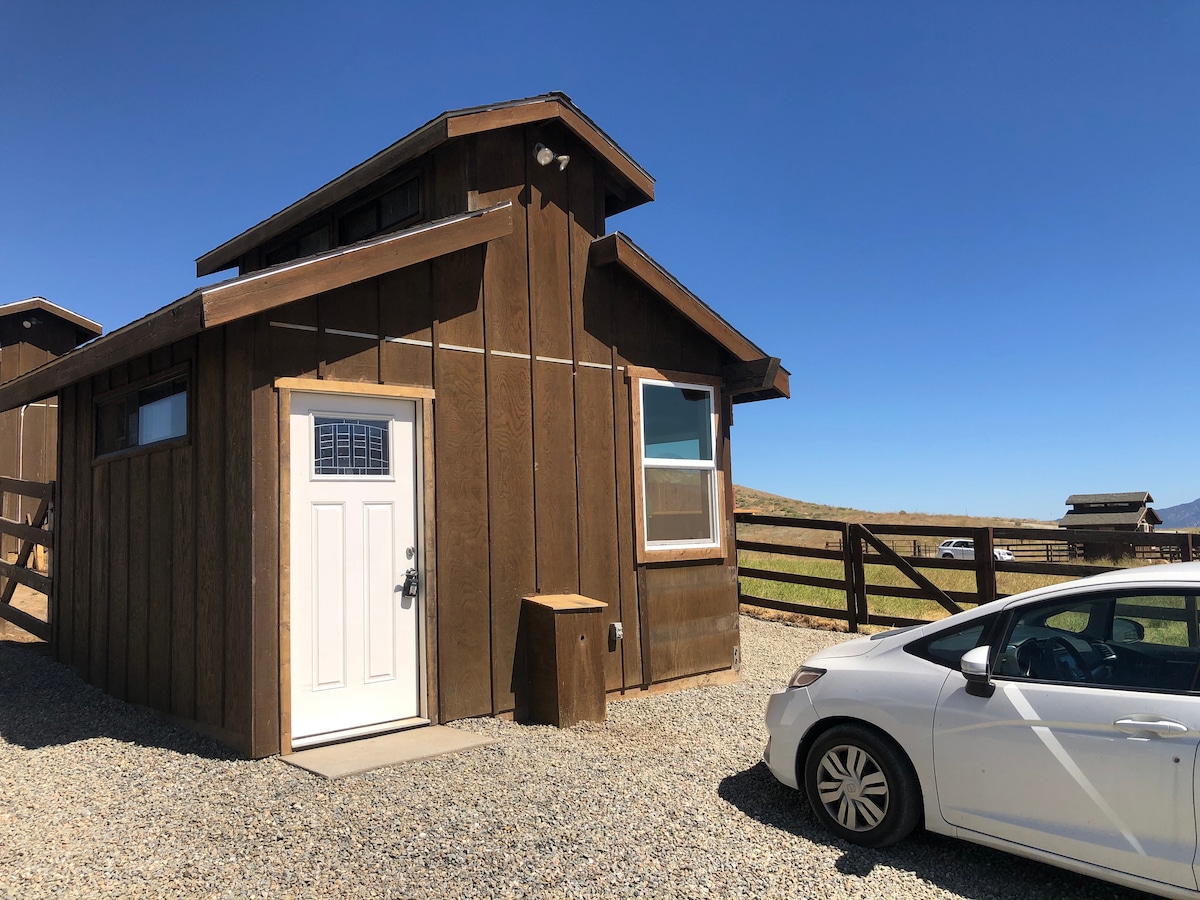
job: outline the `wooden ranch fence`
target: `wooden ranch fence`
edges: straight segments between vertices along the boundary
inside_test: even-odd
[[[39,546],[53,552],[52,513],[55,484],[29,481],[0,477],[0,492],[38,499],[39,504],[35,513],[29,521],[24,523],[0,517],[0,533],[17,537],[21,543],[15,561],[0,559],[0,574],[4,579],[4,585],[0,593],[0,617],[44,640],[50,640],[50,624],[11,604],[18,584],[22,584],[49,596],[52,589],[52,577],[35,571],[34,565],[38,555],[34,549]]]
[[[1057,548],[1104,544],[1129,548],[1130,556],[1192,561],[1195,535],[1187,534],[1016,528],[980,528],[886,524],[864,524],[738,512],[737,524],[826,532],[838,535],[821,546],[798,546],[784,542],[743,539],[738,531],[737,550],[794,558],[841,561],[843,577],[835,578],[739,565],[739,601],[745,605],[845,621],[853,633],[863,625],[899,626],[926,623],[934,620],[884,614],[871,610],[870,597],[908,598],[933,601],[951,613],[1005,596],[997,590],[997,572],[1080,577],[1123,568],[1119,566],[1066,562],[1081,557]],[[844,609],[760,597],[741,593],[740,578],[750,578],[829,589],[846,594]],[[968,538],[974,540],[975,560],[942,559],[923,553],[923,538]],[[952,569],[974,571],[975,591],[944,590],[923,574],[921,569]],[[868,583],[867,566],[892,566],[906,577],[911,587]],[[997,546],[1014,547],[1015,561],[997,561],[992,550]],[[1036,545],[1027,559],[1015,549],[1026,544]]]

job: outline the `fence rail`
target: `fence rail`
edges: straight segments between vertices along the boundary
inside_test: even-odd
[[[43,483],[0,477],[0,493],[9,493],[40,500],[37,510],[27,523],[0,517],[0,533],[16,537],[22,542],[14,563],[0,559],[0,575],[5,579],[3,588],[0,592],[0,617],[44,640],[50,640],[50,623],[12,605],[17,584],[22,584],[47,595],[52,592],[52,578],[36,571],[30,566],[36,559],[35,547],[40,546],[53,551],[52,511],[55,488],[54,482]]]
[[[1082,577],[1123,568],[1094,562],[1075,562],[1104,550],[1141,559],[1186,561],[1194,558],[1193,534],[1083,531],[1070,529],[972,528],[957,526],[921,526],[884,523],[865,524],[740,512],[735,515],[738,524],[832,533],[822,546],[799,546],[775,540],[737,539],[737,550],[793,558],[842,561],[844,570],[840,578],[767,569],[768,561],[743,566],[739,560],[739,600],[746,605],[844,621],[853,633],[863,625],[899,626],[934,621],[893,615],[871,608],[870,597],[881,597],[929,600],[951,613],[1005,596],[997,590],[997,573]],[[844,609],[749,595],[741,591],[741,577],[832,590],[846,595]],[[922,569],[954,569],[974,572],[975,591],[943,590],[922,573]],[[974,543],[974,560],[938,558],[933,552],[937,545],[921,538],[971,538]],[[889,585],[868,582],[868,567],[889,566],[906,576],[909,585]],[[1013,550],[1013,561],[997,561],[993,551],[998,547]]]

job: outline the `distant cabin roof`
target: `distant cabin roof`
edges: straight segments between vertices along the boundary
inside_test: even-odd
[[[58,305],[40,296],[36,296],[21,301],[0,305],[0,317],[37,312],[45,312],[77,327],[81,333],[77,343],[81,343],[101,334],[104,328],[98,323]]]
[[[282,210],[198,258],[196,262],[197,277],[202,277],[234,266],[242,254],[348,197],[404,164],[425,154],[453,138],[534,122],[558,119],[588,146],[608,167],[620,188],[619,193],[610,191],[606,197],[606,214],[611,215],[654,200],[654,179],[560,91],[534,97],[445,112],[393,144]]]
[[[1087,512],[1083,513],[1069,512],[1060,520],[1060,526],[1064,528],[1071,528],[1079,526],[1088,527],[1098,527],[1136,526],[1146,521],[1153,525],[1162,524],[1162,520],[1153,509],[1144,508],[1140,510],[1103,513],[1095,512]]]
[[[1112,504],[1149,503],[1154,502],[1153,497],[1147,492],[1125,492],[1123,493],[1082,494],[1072,494],[1065,500],[1066,505],[1089,504]]]

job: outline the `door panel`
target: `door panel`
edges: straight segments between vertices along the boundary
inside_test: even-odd
[[[366,587],[368,616],[366,678],[367,682],[395,677],[398,671],[395,632],[395,538],[393,524],[393,505],[389,503],[364,503],[364,514]]]
[[[421,597],[403,597],[404,569],[417,564],[417,415],[414,401],[293,392],[290,420],[291,526],[291,651],[292,743],[299,746],[423,721]]]
[[[311,621],[313,638],[313,689],[324,689],[345,686],[345,590],[346,576],[344,552],[345,540],[344,505],[336,503],[312,504],[312,582],[314,586]]]

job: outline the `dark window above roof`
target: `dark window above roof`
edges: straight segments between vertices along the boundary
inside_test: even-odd
[[[381,232],[404,225],[419,218],[421,213],[420,192],[420,176],[409,179],[398,186],[341,216],[338,221],[338,246],[345,245],[369,238]]]

